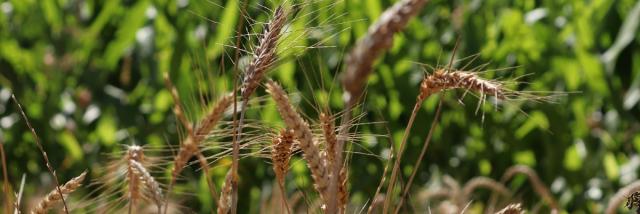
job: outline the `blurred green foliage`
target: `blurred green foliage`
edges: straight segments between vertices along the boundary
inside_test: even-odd
[[[365,113],[357,130],[366,138],[350,146],[355,154],[350,158],[352,203],[362,205],[372,197],[381,176],[390,143],[399,143],[416,96],[426,63],[433,66],[447,64],[457,36],[461,38],[458,58],[479,54],[469,67],[477,67],[489,61],[484,77],[507,79],[522,77],[518,90],[568,92],[551,103],[541,103],[516,100],[494,106],[489,101],[476,113],[477,98],[467,96],[459,103],[462,93],[446,92],[442,117],[414,186],[415,191],[424,191],[430,182],[447,173],[462,183],[476,176],[489,176],[498,180],[506,168],[515,164],[524,164],[534,168],[564,208],[571,213],[601,212],[613,192],[638,178],[640,143],[640,34],[637,30],[640,4],[634,0],[535,0],[512,1],[482,0],[432,0],[395,40],[392,49],[377,62],[367,89],[367,96],[360,109]],[[171,109],[174,102],[162,82],[162,72],[169,72],[182,97],[196,98],[196,94],[206,91],[208,96],[228,92],[233,88],[236,29],[240,20],[250,20],[242,34],[259,33],[270,13],[266,8],[275,8],[278,2],[249,1],[246,19],[240,19],[240,0],[109,0],[5,0],[0,3],[0,133],[7,155],[9,178],[16,188],[23,173],[27,175],[26,195],[35,194],[43,184],[50,185],[51,181],[33,139],[9,97],[14,92],[22,103],[61,179],[66,180],[86,169],[98,176],[107,153],[120,150],[122,145],[133,143],[156,146],[179,144],[179,136]],[[282,41],[288,46],[309,46],[321,41],[324,48],[302,50],[282,59],[270,76],[284,84],[290,92],[299,92],[300,108],[311,118],[316,118],[318,105],[328,105],[337,113],[343,108],[338,80],[342,58],[393,0],[350,0],[334,2],[321,0],[304,3],[298,16],[291,25],[292,29],[311,29],[308,38]],[[241,161],[241,212],[257,212],[274,177],[267,159],[248,158]],[[403,163],[404,177],[410,174],[434,115],[437,97],[426,100],[413,129]],[[312,194],[307,170],[301,161],[293,161],[289,190],[302,189]],[[183,184],[180,188],[200,186],[191,208],[206,212],[216,206],[209,198],[204,179],[197,184]],[[267,100],[263,108],[250,110],[247,117],[279,125],[279,115]],[[521,192],[517,196],[533,207],[539,200],[529,184],[517,178],[510,187]],[[213,176],[220,183],[230,162],[225,158],[214,165]],[[198,99],[184,99],[193,119],[203,106]],[[241,48],[249,50],[256,42],[256,37],[241,37]],[[489,196],[483,192],[478,198]]]

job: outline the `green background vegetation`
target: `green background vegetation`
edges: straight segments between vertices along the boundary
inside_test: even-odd
[[[636,28],[622,28],[638,2],[634,0],[591,0],[455,1],[433,0],[422,11],[395,40],[392,48],[378,60],[369,81],[366,98],[360,109],[365,113],[357,130],[366,137],[350,147],[355,154],[350,158],[352,203],[362,205],[372,197],[381,176],[391,139],[398,144],[410,113],[425,69],[420,63],[432,65],[447,63],[457,38],[461,37],[458,57],[480,54],[471,68],[489,62],[487,69],[510,68],[505,71],[492,71],[482,75],[488,78],[511,79],[525,75],[518,90],[569,92],[552,103],[517,101],[501,103],[496,110],[490,100],[475,114],[477,99],[468,95],[459,103],[462,92],[450,92],[445,95],[442,117],[414,186],[414,191],[426,191],[430,183],[447,174],[462,183],[478,175],[499,179],[506,168],[515,164],[523,164],[534,168],[564,208],[573,213],[601,212],[610,196],[622,186],[638,179],[640,140],[640,37]],[[12,91],[21,101],[62,181],[67,180],[88,168],[93,178],[99,176],[104,167],[105,154],[122,149],[121,145],[134,143],[153,146],[178,145],[179,137],[171,108],[174,102],[162,83],[162,72],[169,72],[183,97],[196,97],[198,91],[207,90],[218,95],[232,88],[234,48],[221,46],[234,44],[241,1],[199,0],[12,0],[0,2],[0,135],[7,154],[9,177],[15,188],[24,173],[27,177],[25,198],[50,188],[51,181],[33,139],[9,97]],[[309,45],[324,39],[324,48],[297,52],[281,60],[269,76],[279,81],[291,92],[300,92],[300,107],[310,118],[317,118],[317,106],[328,105],[335,113],[343,109],[340,86],[335,78],[342,70],[341,59],[393,0],[346,0],[341,2],[315,1],[304,5],[299,13],[312,16],[294,20],[290,28],[299,30],[314,26],[310,35],[295,41],[297,45]],[[241,212],[257,212],[274,178],[268,159],[253,157],[241,160]],[[405,177],[410,174],[434,115],[437,100],[435,96],[426,101],[410,137],[402,168]],[[287,188],[292,191],[298,188],[313,194],[303,161],[294,161]],[[183,188],[201,187],[189,204],[195,210],[206,212],[216,205],[208,198],[205,181],[196,184],[182,183]],[[540,200],[524,177],[517,177],[509,186],[530,208]],[[247,117],[269,124],[279,124],[279,117],[269,100],[263,108],[250,110]],[[275,2],[250,1],[246,10],[253,24],[266,21],[270,13],[258,5],[275,8]],[[214,163],[213,177],[220,183],[230,162],[225,159]],[[194,113],[202,106],[198,100],[186,98],[185,105]],[[202,73],[213,74],[206,90],[199,88]],[[248,50],[257,40],[243,37],[243,47]],[[488,192],[479,192],[474,198],[481,202],[488,198]],[[185,177],[197,177],[201,173],[186,169]],[[245,33],[260,32],[262,25],[256,25]]]

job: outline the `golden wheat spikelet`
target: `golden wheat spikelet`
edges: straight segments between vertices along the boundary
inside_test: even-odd
[[[34,214],[45,214],[48,210],[52,208],[54,204],[62,199],[57,189],[53,189],[44,199],[42,199],[31,213]],[[78,176],[72,179],[63,185],[58,188],[62,194],[69,194],[73,192],[81,186],[84,179],[86,175],[86,171]]]
[[[329,176],[327,172],[326,160],[321,157],[319,148],[313,138],[313,136],[308,124],[298,113],[291,104],[287,95],[280,85],[271,80],[268,80],[266,85],[267,91],[272,97],[276,104],[278,110],[287,127],[288,128],[293,130],[296,138],[300,143],[300,147],[303,152],[303,158],[306,160],[314,181],[314,185],[316,189],[324,199],[327,199],[326,191],[328,186]]]

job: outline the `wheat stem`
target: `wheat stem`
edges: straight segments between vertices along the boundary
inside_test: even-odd
[[[19,110],[21,114],[32,134],[35,140],[36,144],[42,155],[45,161],[45,163],[49,172],[52,176],[54,180],[54,183],[56,186],[57,191],[61,199],[65,213],[68,214],[68,208],[65,199],[61,196],[63,196],[63,192],[59,186],[59,182],[55,172],[52,167],[47,154],[42,145],[39,138],[31,124],[28,119],[25,112],[24,111],[21,104],[20,104],[15,96],[15,94],[12,94],[12,98],[17,105]]]
[[[405,187],[404,192],[401,198],[400,197],[400,202],[396,208],[395,213],[398,214],[403,204],[404,200],[407,196],[413,181],[423,159],[426,152],[434,131],[437,125],[441,113],[442,103],[442,98],[440,98],[436,111],[436,112],[429,131],[426,138],[421,152],[419,156],[414,165],[415,166],[411,175]],[[400,155],[397,161],[400,162],[401,160]]]

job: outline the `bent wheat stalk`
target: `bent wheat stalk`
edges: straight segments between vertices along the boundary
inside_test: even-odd
[[[320,153],[308,124],[298,113],[291,104],[287,95],[280,85],[269,79],[266,84],[267,90],[275,102],[278,110],[287,128],[293,130],[294,135],[299,142],[301,150],[303,151],[303,158],[306,160],[314,181],[314,186],[324,201],[328,200],[328,197],[333,197],[327,195],[327,190],[329,178],[327,171],[326,160],[321,157]]]
[[[82,181],[83,181],[86,175],[86,171],[74,178],[69,181],[62,186],[57,187],[49,193],[47,195],[44,199],[42,199],[31,213],[34,214],[45,214],[56,202],[64,200],[64,196],[61,194],[69,194],[73,192],[82,185]]]
[[[605,213],[608,214],[616,214],[619,207],[627,197],[636,192],[640,191],[640,181],[635,181],[620,189],[609,199]]]

